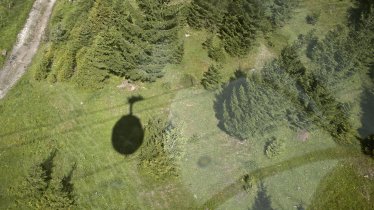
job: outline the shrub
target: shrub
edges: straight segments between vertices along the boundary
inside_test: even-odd
[[[36,80],[43,80],[47,78],[49,72],[50,72],[52,64],[53,64],[53,55],[52,48],[50,45],[43,53],[41,60],[37,63],[35,67],[34,78]]]
[[[311,14],[308,14],[306,17],[306,21],[308,24],[315,25],[318,21],[320,14],[320,13],[315,12]]]
[[[273,137],[272,136],[265,144],[264,151],[265,155],[269,158],[273,158],[277,156],[281,153],[283,152],[285,145],[284,141],[280,139]]]
[[[145,172],[153,178],[161,180],[166,179],[171,176],[177,176],[178,172],[177,161],[181,160],[184,155],[184,147],[187,140],[182,137],[180,129],[172,126],[169,122],[162,118],[157,117],[149,120],[145,128],[145,144],[141,148],[139,156],[139,161],[138,166]]]

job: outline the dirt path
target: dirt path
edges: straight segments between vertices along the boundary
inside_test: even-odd
[[[19,80],[26,71],[34,56],[37,50],[43,35],[56,0],[36,0],[32,8],[28,18],[24,27],[18,35],[17,42],[13,48],[11,53],[2,70],[0,70],[0,99],[2,99],[16,82]]]

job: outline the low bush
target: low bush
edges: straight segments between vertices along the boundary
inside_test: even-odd
[[[273,137],[272,136],[265,144],[264,151],[265,155],[269,158],[273,158],[277,156],[281,153],[282,153],[285,147],[285,144],[283,140]]]

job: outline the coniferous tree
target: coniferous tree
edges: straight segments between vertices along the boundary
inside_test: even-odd
[[[265,10],[260,2],[256,0],[239,0],[237,1],[233,1],[228,5],[228,9],[223,18],[219,33],[224,45],[225,50],[232,56],[241,56],[246,54],[253,45],[258,32],[260,27],[260,23],[265,17]]]
[[[225,11],[229,0],[224,0],[220,1],[214,0],[193,0],[190,5],[187,17],[187,21],[190,26],[198,29],[205,28],[209,29],[213,31],[217,29],[219,26],[222,20],[223,14]]]
[[[64,34],[55,33],[59,42],[58,50],[52,49],[53,56],[50,60],[51,66],[39,78],[46,78],[50,71],[54,73],[48,78],[55,78],[59,81],[66,81],[73,77],[73,81],[80,87],[97,88],[103,87],[105,81],[112,75],[120,76],[132,80],[138,80],[151,82],[163,76],[163,68],[170,63],[175,64],[181,62],[184,54],[183,42],[178,41],[179,15],[180,6],[165,0],[154,1],[144,0],[138,0],[139,9],[135,9],[130,3],[111,0],[106,1],[100,0],[94,2],[90,0],[85,2],[77,1],[77,7],[83,7],[79,9],[74,8],[73,14],[81,16],[76,24],[72,24],[67,27]],[[55,29],[60,29],[58,24],[70,21],[71,16],[62,12],[56,22]],[[83,9],[82,14],[76,13]]]
[[[357,53],[351,45],[350,41],[348,40],[347,31],[344,27],[338,26],[337,28],[329,32],[326,36],[322,41],[318,41],[316,45],[311,53],[311,60],[319,66],[317,75],[326,85],[332,88],[337,84],[348,77],[356,72],[355,64],[357,63]]]
[[[278,26],[283,26],[287,21],[287,20],[291,18],[293,9],[298,5],[298,0],[274,0],[272,6],[270,7],[271,9],[271,17],[270,17],[273,24],[273,25]]]
[[[224,86],[217,98],[215,106],[217,117],[220,121],[220,127],[228,133],[243,140],[259,134],[262,135],[275,127],[277,123],[283,120],[285,116],[287,108],[287,104],[282,95],[281,95],[270,86],[268,86],[260,75],[252,75],[249,77],[235,80]]]
[[[69,173],[61,179],[55,175],[54,170],[55,165],[54,160],[57,151],[53,151],[41,164],[38,164],[30,168],[28,175],[25,181],[20,183],[20,186],[10,189],[10,191],[14,193],[17,199],[17,201],[14,207],[18,209],[70,209],[76,205],[76,196],[74,190],[74,186],[72,182],[73,171],[76,169],[74,165]]]
[[[170,142],[166,142],[172,138],[178,138],[178,133],[175,133],[173,129],[169,123],[165,120],[157,117],[153,119],[150,119],[145,127],[145,142],[140,151],[139,156],[139,162],[138,166],[144,171],[150,170],[153,178],[160,179],[165,179],[171,176],[177,176],[177,171],[176,160],[180,157],[181,153],[173,153],[169,156],[168,152],[177,152],[175,151],[170,151]]]
[[[222,82],[222,77],[220,71],[222,67],[221,66],[211,65],[208,69],[208,71],[204,73],[201,83],[204,87],[204,88],[209,90],[213,90],[218,88]]]

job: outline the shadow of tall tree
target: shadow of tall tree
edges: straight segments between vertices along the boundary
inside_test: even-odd
[[[362,152],[367,155],[373,156],[374,144],[374,113],[373,109],[374,105],[374,94],[370,91],[367,88],[363,93],[361,101],[362,116],[361,121],[362,126],[359,130]]]
[[[73,172],[76,168],[75,163],[69,173],[62,178],[57,175],[54,171],[55,166],[54,161],[57,154],[57,150],[53,150],[46,159],[32,167],[31,167],[25,182],[21,182],[20,185],[11,187],[10,191],[14,193],[16,198],[15,209],[69,209],[75,205],[76,201],[74,186],[72,183]]]
[[[72,182],[73,174],[76,169],[77,164],[75,162],[68,174],[63,177],[61,181],[62,189],[61,187],[62,193],[63,191],[70,200],[71,200],[72,204],[75,204],[76,197],[74,189],[74,185]]]
[[[251,209],[254,210],[274,210],[271,206],[271,200],[268,194],[267,195],[267,190],[263,183],[261,182],[259,185],[257,195],[255,199],[255,203],[253,205]]]
[[[57,151],[55,148],[49,155],[39,166],[41,169],[41,176],[43,179],[46,185],[45,187],[48,188],[52,179],[52,176],[54,164],[54,158],[56,157]]]

